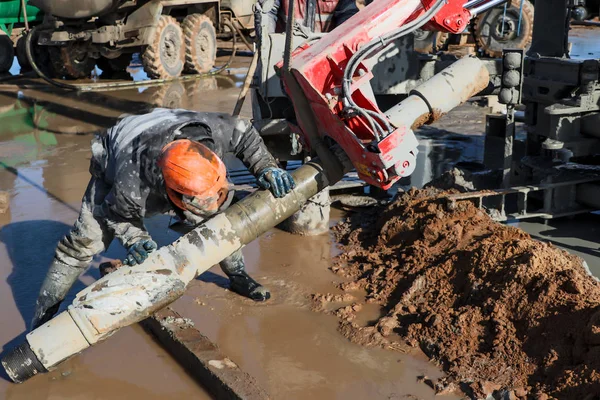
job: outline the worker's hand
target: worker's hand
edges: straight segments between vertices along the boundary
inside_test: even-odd
[[[148,254],[157,249],[157,243],[150,239],[142,239],[130,246],[128,250],[128,254],[123,262],[123,264],[131,266],[142,263],[148,258]]]
[[[268,167],[260,172],[257,178],[258,185],[263,189],[269,189],[276,198],[280,198],[283,197],[296,187],[293,177],[286,171],[282,169],[273,167]]]

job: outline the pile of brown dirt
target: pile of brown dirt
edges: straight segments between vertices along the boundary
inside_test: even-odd
[[[355,322],[362,305],[356,302],[333,311],[340,319],[340,332],[356,343],[402,349],[401,339],[412,346],[419,346],[449,374],[443,381],[431,383],[438,391],[448,391],[458,387],[472,398],[541,399],[591,399],[600,394],[600,284],[588,274],[581,259],[551,245],[534,240],[522,230],[495,222],[469,202],[459,202],[454,210],[448,210],[443,194],[433,189],[405,193],[393,204],[355,215],[334,229],[344,250],[332,267],[333,272],[351,279],[340,287],[347,292],[363,289],[367,292],[366,301],[382,305],[385,315],[369,326],[361,326]],[[339,301],[352,299],[346,296],[313,295],[316,308],[323,310]]]

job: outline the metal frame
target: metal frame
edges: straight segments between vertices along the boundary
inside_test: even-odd
[[[557,189],[574,188],[579,184],[594,183],[600,182],[600,177],[590,177],[577,180],[553,183],[544,183],[537,185],[520,186],[504,189],[454,194],[446,196],[447,206],[451,209],[455,209],[458,202],[465,201],[475,202],[479,209],[486,209],[486,211],[494,220],[503,222],[508,221],[535,218],[540,218],[549,219],[575,215],[594,211],[594,209],[584,206],[579,206],[566,211],[555,211],[557,205],[554,199],[554,193]],[[527,212],[528,200],[530,194],[539,194],[543,201],[544,206],[540,209],[532,212]],[[506,214],[506,196],[512,194],[517,194],[517,213]],[[491,199],[492,201],[484,205],[484,199]],[[496,207],[489,204],[500,204]]]

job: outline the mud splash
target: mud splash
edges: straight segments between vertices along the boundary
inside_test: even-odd
[[[347,293],[363,289],[367,294],[365,302],[382,305],[385,315],[366,327],[356,323],[357,315],[364,304],[357,301],[333,311],[340,319],[340,331],[353,342],[373,346],[401,349],[403,341],[414,347],[420,347],[448,373],[448,377],[430,384],[440,393],[460,389],[473,398],[485,398],[491,394],[496,398],[543,399],[551,397],[562,399],[593,399],[600,393],[600,283],[588,275],[581,259],[551,245],[534,240],[522,230],[493,222],[486,214],[467,202],[450,211],[446,208],[443,194],[433,188],[404,194],[392,205],[356,215],[334,229],[344,249],[332,267],[334,272],[351,280],[339,286]],[[347,296],[314,295],[315,307],[322,309],[332,308],[328,303],[352,299]]]

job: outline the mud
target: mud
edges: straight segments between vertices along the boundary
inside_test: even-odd
[[[338,286],[346,293],[340,296],[314,295],[313,302],[315,308],[333,313],[340,319],[340,331],[353,342],[364,345],[405,350],[404,343],[421,349],[447,372],[448,376],[438,381],[425,377],[439,393],[461,389],[472,398],[494,397],[527,399],[542,398],[573,399],[596,398],[600,393],[600,283],[586,272],[582,259],[552,245],[534,240],[520,229],[495,223],[484,213],[468,202],[459,203],[455,210],[449,211],[439,190],[430,188],[405,194],[390,206],[355,215],[346,222],[335,227],[336,235],[343,245],[341,254],[331,268],[334,273],[350,280]],[[371,303],[381,305],[383,315],[365,327],[354,322],[363,305]],[[361,290],[367,292],[364,302],[353,301],[347,296]],[[336,308],[327,303],[350,300],[352,304]]]

